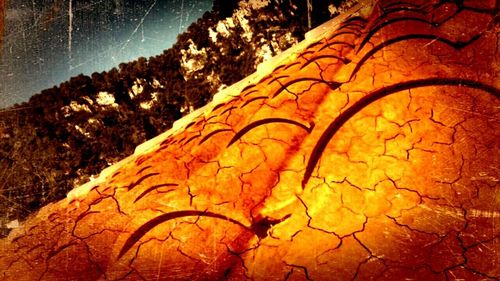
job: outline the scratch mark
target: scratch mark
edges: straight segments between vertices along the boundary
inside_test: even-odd
[[[148,15],[157,2],[157,0],[155,0],[152,4],[148,9],[145,14],[141,19],[139,23],[131,34],[120,49],[120,51],[123,51],[130,42],[132,39],[132,38],[137,32],[141,26],[142,26],[145,19]]]

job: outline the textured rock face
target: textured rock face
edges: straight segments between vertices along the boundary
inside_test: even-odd
[[[165,137],[157,147],[137,154],[121,164],[111,175],[105,176],[85,195],[74,196],[45,208],[0,243],[0,276],[7,280],[154,280],[162,279],[205,280],[235,279],[276,280],[284,279],[347,280],[494,280],[499,278],[500,240],[500,199],[498,195],[500,82],[498,60],[498,4],[493,1],[408,1],[380,1],[372,8],[366,7],[337,26],[330,23],[329,31],[256,83],[248,86],[187,124],[181,132]]]

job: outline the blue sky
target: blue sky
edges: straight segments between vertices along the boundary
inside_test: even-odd
[[[141,56],[148,57],[160,54],[174,43],[179,32],[185,31],[189,25],[200,17],[212,7],[212,0],[145,0],[141,1],[113,0],[72,0],[70,9],[68,0],[47,0],[37,1],[20,0],[7,2],[6,27],[0,62],[0,108],[27,101],[29,97],[45,89],[50,88],[81,73],[88,75],[92,73],[108,70],[122,62],[134,60]]]

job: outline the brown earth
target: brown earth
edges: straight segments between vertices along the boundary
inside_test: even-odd
[[[499,162],[499,41],[498,1],[390,1],[386,0],[349,18],[307,47],[291,62],[277,67],[259,82],[248,86],[225,103],[213,104],[211,111],[196,118],[180,132],[166,137],[156,149],[137,154],[84,196],[74,196],[44,208],[0,243],[0,276],[6,280],[209,280],[231,279],[285,280],[498,280],[500,276],[500,198],[498,194]]]
[[[7,0],[1,0],[0,3],[0,50],[2,50],[2,45],[4,33],[5,12],[6,2]],[[0,57],[2,56],[0,51]]]

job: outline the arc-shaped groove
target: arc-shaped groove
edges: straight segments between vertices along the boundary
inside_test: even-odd
[[[463,86],[484,91],[500,99],[500,90],[492,86],[471,80],[454,78],[429,78],[427,79],[414,80],[396,84],[376,90],[361,99],[338,116],[328,127],[321,136],[312,151],[306,167],[305,173],[302,182],[302,188],[305,188],[311,176],[313,171],[317,164],[327,145],[339,129],[351,118],[357,113],[372,103],[382,98],[395,93],[410,89],[432,86]]]
[[[129,191],[131,190],[138,185],[148,178],[161,174],[157,172],[153,173],[151,173],[143,176],[135,182],[129,185],[128,190]]]
[[[395,18],[385,21],[369,30],[369,31],[362,41],[358,48],[356,52],[357,55],[369,41],[373,35],[381,29],[391,24],[401,21],[414,21],[421,22],[434,26],[431,22],[425,19],[416,17],[405,17],[401,18]]]
[[[481,37],[480,33],[473,37],[469,40],[464,42],[460,41],[455,42],[441,37],[437,35],[427,34],[411,34],[398,37],[390,39],[376,46],[365,54],[361,59],[356,65],[349,79],[350,82],[354,76],[360,69],[363,64],[372,56],[377,52],[387,46],[404,41],[408,40],[431,39],[429,40],[440,42],[448,45],[458,50],[466,46]]]
[[[46,260],[48,260],[50,259],[61,252],[65,249],[78,244],[77,242],[71,242],[69,243],[64,245],[54,250],[51,250],[47,255]]]
[[[359,31],[364,28],[364,26],[356,23],[349,23],[345,24],[341,24],[337,29],[337,31],[350,30],[355,31]]]
[[[335,55],[325,54],[326,55],[321,55],[314,57],[309,60],[299,68],[302,69],[306,67],[310,64],[318,60],[324,59],[325,58],[329,58],[336,59],[340,61],[345,65],[351,62],[349,59]]]
[[[292,214],[289,214],[279,219],[275,219],[266,217],[252,222],[251,226],[247,226],[236,220],[226,216],[208,211],[190,210],[184,210],[182,211],[176,211],[164,214],[152,219],[140,227],[129,237],[120,251],[118,256],[118,260],[132,248],[134,244],[142,238],[149,231],[160,224],[169,220],[185,217],[190,217],[194,216],[199,217],[209,217],[217,219],[225,220],[242,227],[244,229],[252,233],[261,239],[267,237],[267,231],[274,225],[280,223],[289,218]]]
[[[272,71],[275,72],[276,72],[286,67],[286,64],[283,64],[278,66]]]
[[[366,23],[367,21],[366,19],[360,16],[353,16],[343,21],[343,23],[347,23],[355,21],[360,21]]]
[[[418,5],[418,4],[401,1],[399,2],[395,2],[387,4],[388,5],[379,2],[378,5],[382,11],[383,12],[384,12],[391,9],[404,7],[407,8],[418,9],[422,10],[426,8],[428,8],[424,5]]]
[[[283,118],[266,118],[268,119],[264,119],[253,122],[248,125],[236,133],[232,139],[230,141],[227,146],[228,147],[238,140],[244,135],[253,129],[259,126],[272,123],[282,123],[294,125],[299,127],[305,130],[306,132],[311,133],[311,132],[314,127],[314,123],[311,123],[309,127],[297,121]]]
[[[138,196],[134,201],[134,204],[146,195],[151,192],[157,189],[164,187],[174,186],[178,186],[178,184],[172,183],[165,183],[167,184],[162,184],[151,186],[151,187],[147,189]]]
[[[284,69],[283,70],[283,71],[287,70],[292,67],[296,65],[300,64],[300,62],[296,62],[298,61],[291,63],[286,65]]]
[[[305,55],[311,54],[317,52],[313,50],[307,50],[305,51],[304,51],[298,55],[298,58],[304,58]]]
[[[206,124],[210,123],[211,120],[214,119],[218,118],[220,116],[213,114],[211,116],[206,119]]]
[[[200,145],[204,143],[206,141],[211,137],[216,134],[228,131],[234,131],[231,129],[217,129],[219,130],[215,130],[211,132],[201,139],[198,145]]]
[[[428,13],[426,11],[425,13],[425,8],[421,8],[405,7],[399,7],[395,8],[384,10],[384,13],[379,16],[375,21],[381,20],[382,19],[393,13],[404,11],[409,12],[413,12],[418,13],[424,15]]]
[[[268,85],[273,84],[271,83],[278,81],[279,83],[279,79],[291,77],[288,75],[279,75],[281,76],[277,76],[270,80],[267,84]]]
[[[190,122],[189,125],[188,123],[184,129],[186,130],[195,124],[195,121]]]
[[[220,116],[225,114],[225,113],[229,111],[238,108],[236,106],[233,106],[229,107],[222,112],[221,111]]]
[[[350,21],[352,22],[345,22],[341,23],[339,28],[338,30],[343,28],[350,27],[357,27],[364,28],[365,26],[365,24],[363,23],[358,23],[354,21]]]
[[[187,137],[185,132],[184,135],[181,137],[176,138],[171,144],[177,144],[175,143],[181,144]]]
[[[173,140],[172,136],[167,137],[164,141],[163,140],[160,144],[160,146],[171,144],[173,141]]]
[[[200,132],[196,132],[199,134],[193,136],[186,140],[184,144],[182,145],[186,145],[188,144],[195,139],[201,136],[201,133]]]
[[[226,105],[226,103],[221,103],[217,105],[212,109],[212,112],[214,112],[218,109]]]
[[[330,43],[326,44],[319,49],[319,51],[321,51],[326,48],[328,48],[334,45],[346,45],[352,49],[356,48],[355,47],[355,45],[350,43],[339,41],[334,41],[332,42],[328,42]]]
[[[306,49],[310,49],[318,45],[324,43],[321,41],[322,40],[318,41],[312,43],[306,47]]]
[[[196,121],[195,125],[197,125],[197,126],[202,124],[202,123],[206,122],[205,118],[204,117],[200,117],[196,119],[198,119],[198,121]]]
[[[329,40],[331,40],[339,36],[347,34],[350,35],[358,36],[358,38],[361,34],[361,32],[359,31],[342,31],[344,32],[335,33],[331,35],[328,39]]]
[[[256,92],[258,92],[258,90],[253,90],[248,92],[244,94],[243,93],[243,97],[245,97]]]
[[[297,83],[308,81],[326,84],[333,90],[334,90],[342,85],[342,83],[334,81],[326,81],[322,79],[318,78],[308,77],[302,77],[292,80],[288,81],[279,88],[276,92],[271,95],[271,98],[274,98],[289,87],[290,86]]]
[[[160,224],[170,220],[185,217],[190,217],[194,216],[199,217],[208,217],[225,220],[232,223],[240,226],[245,229],[253,232],[252,228],[245,225],[238,221],[220,214],[215,213],[207,211],[191,210],[186,210],[182,211],[176,211],[164,214],[152,219],[144,224],[135,231],[132,234],[126,241],[119,254],[117,259],[120,259],[128,250],[132,248],[134,244],[138,241],[148,232],[152,229]]]
[[[256,86],[254,85],[256,84],[251,84],[249,85],[244,88],[243,88],[241,92],[244,92]]]
[[[258,83],[257,81],[257,84],[262,84],[263,82],[268,80],[272,78],[273,77],[273,73],[269,74],[260,79]]]
[[[137,170],[136,175],[138,175],[145,171],[146,170],[152,168],[152,167],[153,166],[150,165],[146,166],[142,168],[138,171]],[[139,164],[138,165],[142,164],[142,162]]]
[[[242,108],[249,104],[250,103],[257,100],[268,99],[268,97],[266,96],[257,96],[259,97],[255,97],[248,100],[239,107]]]
[[[414,3],[407,2],[403,1],[398,1],[400,2],[395,2],[385,5],[381,6],[383,11],[385,9],[386,9],[390,7],[400,5],[404,5],[411,6],[415,8],[421,8],[420,6]]]
[[[150,156],[145,155],[138,157],[135,161],[136,165],[139,166],[150,158]]]

